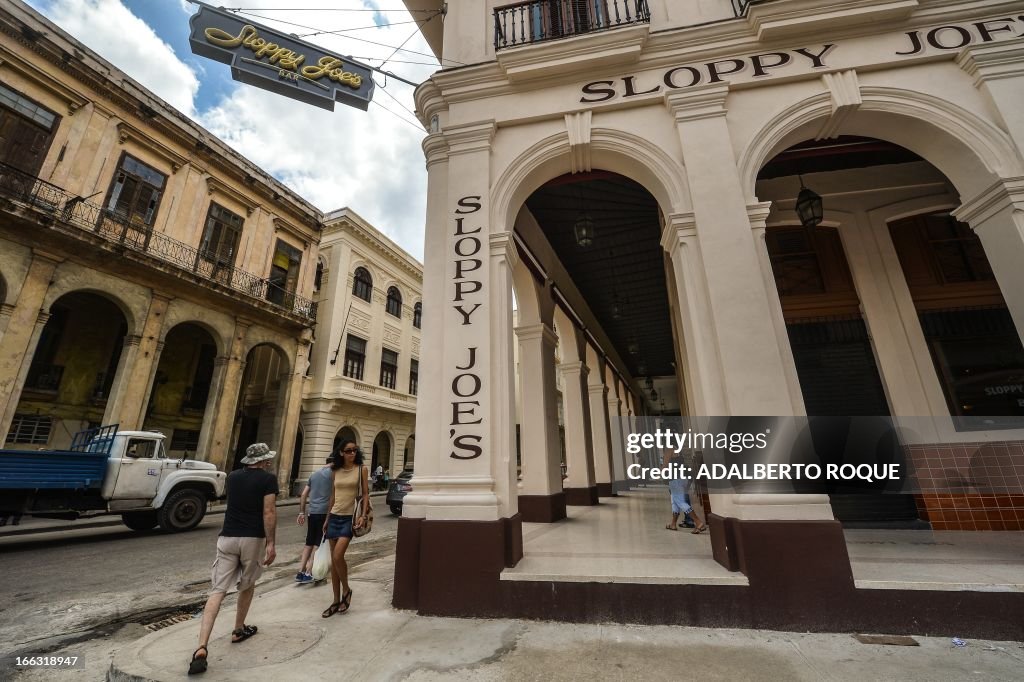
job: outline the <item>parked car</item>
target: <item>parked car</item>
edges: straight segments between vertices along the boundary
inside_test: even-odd
[[[164,434],[153,431],[121,431],[114,425],[79,432],[68,450],[17,451],[0,449],[0,514],[29,515],[46,518],[73,519],[105,514],[120,514],[125,525],[134,530],[147,531],[158,525],[168,532],[186,531],[196,527],[204,517],[209,502],[224,497],[226,475],[210,463],[168,458],[164,449]]]
[[[390,484],[386,498],[386,501],[392,513],[396,515],[401,515],[403,503],[403,499],[407,493],[411,491],[412,487],[410,483],[413,473],[411,470],[404,470]]]

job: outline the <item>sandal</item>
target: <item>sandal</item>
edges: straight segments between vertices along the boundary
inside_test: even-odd
[[[208,655],[208,648],[205,646],[201,646],[196,649],[189,664],[188,675],[198,674],[206,672],[208,663],[207,659]],[[204,657],[197,657],[197,653],[202,649],[205,653]]]
[[[340,601],[331,604],[326,610],[322,612],[322,618],[327,618],[339,613],[344,602]]]
[[[667,525],[665,527],[666,530],[676,531],[679,529],[675,526]]]
[[[258,628],[254,625],[243,625],[242,627],[231,632],[232,636],[231,643],[239,643],[257,634]]]
[[[348,611],[350,607],[353,593],[350,588],[347,593],[343,594],[342,601],[344,608],[339,610],[339,613],[344,613]]]
[[[695,529],[691,531],[691,534],[697,535],[701,534],[709,528],[706,524],[700,527]]]

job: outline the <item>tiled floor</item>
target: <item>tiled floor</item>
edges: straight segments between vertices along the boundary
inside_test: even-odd
[[[569,507],[569,519],[553,524],[523,524],[525,558],[514,568],[503,571],[502,580],[686,584],[748,585],[744,575],[730,572],[713,560],[709,535],[692,535],[687,528],[674,532],[663,529],[668,519],[668,494],[665,488],[635,489],[616,498],[602,498],[599,507]],[[850,530],[845,532],[856,586],[867,589],[908,589],[1024,592],[1024,532],[991,532]]]

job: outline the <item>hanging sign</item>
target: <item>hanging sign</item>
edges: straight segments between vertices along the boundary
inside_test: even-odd
[[[366,111],[372,99],[374,84],[370,68],[353,60],[331,54],[318,47],[261,25],[247,21],[234,14],[197,2],[200,8],[190,19],[191,32],[189,40],[192,53],[230,65],[233,79],[257,87],[306,103],[333,111],[335,101]]]

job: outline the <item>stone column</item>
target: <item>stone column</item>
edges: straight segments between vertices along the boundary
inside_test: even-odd
[[[110,393],[107,397],[102,422],[104,424],[119,424],[119,430],[130,430],[125,426],[119,423],[121,408],[130,389],[130,374],[137,360],[142,339],[141,335],[129,333],[124,339],[122,350],[119,357]]]
[[[275,409],[275,427],[273,441],[270,445],[278,451],[278,476],[279,488],[286,497],[291,495],[291,469],[294,458],[295,442],[301,409],[303,383],[310,345],[311,332],[307,328],[299,340],[295,356],[289,359],[291,368],[282,374],[278,397],[278,403]]]
[[[607,370],[611,377],[610,385],[607,396],[607,406],[611,447],[611,452],[613,484],[613,491],[616,495],[620,491],[630,488],[626,479],[624,461],[625,452],[623,439],[622,404],[618,396],[618,382],[611,371]]]
[[[449,126],[440,90],[430,79],[417,89],[417,103],[425,118],[437,120],[436,130],[424,140],[428,172],[428,191],[423,292],[424,307],[421,354],[420,396],[417,402],[417,438],[423,441],[418,450],[413,490],[405,499],[399,524],[393,602],[397,608],[414,608],[425,614],[454,614],[498,610],[501,600],[499,573],[522,557],[522,532],[514,495],[514,430],[510,268],[516,258],[504,217],[491,214],[491,147],[498,127],[491,120]]]
[[[2,344],[5,333],[9,325],[10,320],[14,313],[15,309],[14,304],[0,303],[0,344]]]
[[[608,387],[604,384],[605,362],[589,344],[586,350],[587,363],[591,369],[588,378],[588,396],[590,408],[591,440],[593,452],[595,483],[599,497],[607,497],[614,496],[612,456],[610,430],[608,416]]]
[[[519,510],[525,522],[551,522],[565,518],[565,494],[562,489],[555,374],[555,349],[557,338],[549,324],[540,323],[516,327],[515,332],[519,345],[519,368],[522,399],[522,421],[520,437],[522,464],[522,480],[519,493]]]
[[[62,260],[57,257],[34,249],[31,263],[10,316],[0,349],[0,434],[6,435],[10,428],[43,326],[49,317],[48,312],[42,310],[43,302],[57,266]]]
[[[206,433],[202,434],[198,457],[215,464],[222,470],[229,470],[233,466],[232,455],[236,416],[245,366],[244,343],[250,321],[237,318],[227,355],[216,359],[211,394],[215,397],[213,405],[208,402],[207,410],[213,413],[212,428],[205,429]]]
[[[680,302],[687,302],[682,313],[688,354],[687,367],[701,390],[695,389],[695,410],[708,416],[791,415],[794,403],[786,367],[773,316],[772,284],[765,277],[751,225],[753,217],[746,203],[750,188],[743,187],[733,154],[723,153],[733,148],[727,117],[728,84],[714,84],[666,93],[665,102],[675,118],[693,210],[692,220],[671,216],[665,246],[673,255],[676,277],[683,280]],[[823,496],[733,495],[714,496],[710,518],[714,559],[732,570],[742,570],[753,580],[773,580],[783,589],[804,590],[810,583],[854,588],[842,527],[835,521]],[[779,556],[802,556],[800,562],[789,562],[785,573],[778,572]],[[693,374],[707,359],[718,376]],[[809,556],[806,546],[816,548]],[[700,248],[689,254],[692,245]]]
[[[969,224],[979,237],[1020,337],[1024,339],[1024,258],[1024,178],[1014,178],[997,183],[979,194],[964,201],[960,207],[953,212],[956,218]]]
[[[111,423],[119,423],[122,430],[136,430],[142,428],[152,386],[152,381],[158,366],[163,345],[162,340],[165,314],[171,298],[157,294],[152,294],[147,316],[140,335],[126,338],[126,348],[122,356],[126,361],[108,401],[106,412],[110,415]],[[129,340],[135,338],[130,345]]]
[[[598,492],[596,484],[593,454],[589,392],[587,380],[590,371],[582,360],[568,363],[563,362],[560,366],[563,378],[567,460],[566,501],[567,505],[582,506],[598,504]]]

